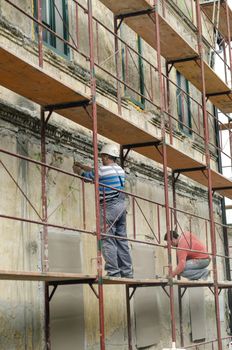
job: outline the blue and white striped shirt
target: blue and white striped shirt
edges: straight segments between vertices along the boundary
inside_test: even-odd
[[[115,189],[121,190],[123,190],[125,185],[125,172],[118,164],[114,163],[110,165],[105,166],[103,165],[99,167],[99,180],[100,186],[99,187],[100,201],[103,201],[104,197],[104,191],[105,193],[105,200],[108,201],[118,196],[119,192]],[[93,171],[84,172],[82,175],[87,178],[94,180],[94,171],[92,170]],[[101,185],[105,185],[113,187],[114,189],[110,188],[107,188]]]

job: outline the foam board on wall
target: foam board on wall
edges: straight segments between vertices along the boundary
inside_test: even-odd
[[[206,324],[205,306],[204,289],[203,287],[201,288],[189,288],[189,295],[190,313],[191,323],[192,337],[192,341],[201,340],[206,338],[206,329],[205,322]]]
[[[51,341],[52,349],[61,350],[68,350],[85,349],[84,311],[83,296],[83,286],[81,285],[59,286],[58,287],[50,303],[51,335]],[[49,238],[48,242],[49,248],[49,263],[51,271],[63,272],[82,273],[81,245],[81,239],[78,234],[63,232],[49,231]]]
[[[136,340],[136,344],[138,349],[148,347],[158,343],[160,341],[160,337],[159,314],[157,302],[157,293],[159,293],[159,288],[155,287],[151,287],[147,288],[146,287],[142,288],[137,288],[137,289],[134,295],[135,328]],[[149,247],[134,245],[132,248],[132,256],[133,260],[134,274],[135,278],[141,279],[148,278],[154,278],[155,272],[155,255],[153,247]]]

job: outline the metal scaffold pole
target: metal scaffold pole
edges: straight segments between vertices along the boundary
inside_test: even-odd
[[[100,349],[105,350],[105,344],[104,321],[104,309],[103,292],[102,269],[102,255],[101,240],[100,217],[100,212],[99,189],[99,184],[98,161],[98,140],[97,117],[96,90],[96,78],[95,74],[94,51],[94,42],[93,25],[92,2],[91,0],[88,0],[88,23],[89,39],[90,61],[90,74],[91,94],[92,110],[93,132],[93,139],[94,161],[95,187],[95,198],[96,220],[97,249],[97,263],[98,285],[99,311],[100,338]]]
[[[120,56],[119,53],[119,49],[118,30],[118,22],[116,17],[114,15],[114,32],[115,54],[116,75],[117,79],[117,93],[118,111],[118,112],[120,116],[122,111],[121,100],[121,85],[119,80],[121,80],[121,76],[120,72],[119,61]]]
[[[44,290],[45,306],[45,332],[46,350],[51,350],[50,331],[50,325],[49,318],[50,320],[49,303],[49,286],[47,282],[45,282]],[[47,170],[45,166],[41,166],[41,183],[42,189],[41,187],[42,195],[42,218],[44,223],[47,223],[48,218],[47,211],[47,193],[46,178]],[[49,272],[48,247],[48,227],[45,225],[43,225],[42,236],[42,255],[43,261],[42,260],[43,267],[42,265],[43,272]],[[41,162],[45,164],[46,162],[46,128],[45,113],[42,107],[41,110]]]
[[[43,67],[43,29],[41,25],[38,25],[38,44],[39,62],[39,66],[42,67]],[[42,0],[38,0],[37,4],[37,8],[38,18],[39,23],[42,23]]]
[[[165,206],[166,228],[168,239],[168,258],[169,274],[170,280],[172,277],[172,254],[170,234],[170,223],[169,206],[168,183],[167,157],[166,140],[165,120],[164,99],[164,91],[162,71],[161,53],[160,40],[160,28],[159,23],[158,4],[158,0],[154,0],[154,7],[156,10],[153,18],[155,17],[155,37],[157,48],[157,63],[159,80],[160,102],[160,112],[161,122],[162,142],[163,163],[164,183]],[[170,289],[169,298],[170,302],[171,324],[172,338],[172,342],[176,343],[176,324],[175,320],[174,297],[174,290],[173,285],[170,285]]]
[[[182,287],[178,286],[178,294],[179,312],[179,316],[180,334],[180,343],[183,348],[184,345],[184,336],[183,317],[183,312],[182,297],[182,293],[181,288]],[[174,215],[173,222],[174,220],[173,224],[175,231],[176,229],[178,224],[177,217],[177,213],[176,209],[177,209],[176,190],[176,182],[178,178],[179,174],[178,172],[177,177],[175,176],[175,172],[172,172],[172,188],[173,206],[173,217]]]
[[[226,15],[227,32],[228,40],[229,62],[230,72],[230,76],[231,80],[230,83],[230,87],[232,87],[232,58],[231,41],[231,36],[230,21],[231,19],[230,18],[229,11],[229,7],[228,2],[227,0],[225,1]]]
[[[210,162],[209,137],[209,133],[208,118],[206,100],[205,72],[204,70],[203,51],[202,31],[201,14],[200,4],[199,0],[196,0],[197,29],[198,45],[198,49],[200,61],[201,71],[202,97],[202,106],[204,125],[205,147],[205,153],[207,170],[208,184],[208,194],[209,208],[210,230],[211,243],[212,255],[213,275],[214,283],[214,294],[215,304],[216,320],[217,334],[218,350],[222,350],[222,343],[220,323],[219,297],[218,278],[217,265],[216,256],[217,252],[216,247],[216,242],[215,229],[213,207],[212,179],[211,167]]]

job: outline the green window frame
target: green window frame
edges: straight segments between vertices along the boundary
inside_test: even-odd
[[[44,25],[56,33],[65,40],[68,40],[69,33],[68,26],[69,28],[68,15],[68,11],[67,0],[44,0],[41,2],[42,6],[42,21]],[[47,47],[48,47],[59,54],[65,57],[69,57],[69,53],[70,51],[68,45],[47,30],[43,28],[43,41]],[[34,14],[35,18],[38,18],[37,0],[34,0]],[[36,23],[35,28],[37,39],[38,37],[38,26]]]
[[[137,50],[139,55],[137,56],[138,58],[137,65],[138,63],[137,69],[138,67],[139,81],[139,90],[138,92],[143,96],[138,95],[138,99],[132,96],[130,96],[130,89],[126,86],[124,84],[124,92],[126,96],[130,98],[131,101],[142,109],[145,109],[145,101],[146,101],[144,97],[145,92],[144,77],[144,69],[143,60],[140,55],[142,55],[142,41],[141,37],[137,34]],[[126,82],[126,64],[125,49],[123,45],[122,48],[122,77],[124,82]]]
[[[177,71],[176,73],[177,83],[176,97],[177,99],[177,110],[179,122],[179,129],[183,131],[184,133],[188,135],[192,135],[192,120],[191,105],[189,93],[189,82],[182,74]]]

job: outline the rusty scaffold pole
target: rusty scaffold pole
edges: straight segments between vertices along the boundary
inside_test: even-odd
[[[38,47],[39,61],[39,65],[42,69],[43,65],[43,29],[41,25],[39,23],[38,26]],[[42,23],[42,0],[37,0],[37,4],[38,22],[41,23]]]
[[[232,20],[230,17],[229,9],[228,0],[225,1],[226,17],[227,32],[228,40],[228,48],[229,58],[230,76],[231,79],[230,84],[230,89],[232,86],[232,56],[231,39],[231,30],[230,23]]]
[[[230,84],[229,86],[231,89],[232,85],[232,60],[231,43],[231,37],[230,22],[230,18],[229,7],[228,0],[225,0],[226,16],[226,22],[228,45],[229,60],[230,62],[229,66],[230,68]]]
[[[205,72],[204,68],[203,45],[202,30],[201,13],[200,4],[199,0],[196,0],[196,6],[197,28],[198,50],[200,62],[201,74],[202,96],[202,106],[204,126],[205,152],[207,172],[208,184],[208,196],[209,208],[210,230],[211,243],[212,255],[213,275],[214,285],[214,298],[215,302],[216,322],[217,334],[218,350],[222,350],[222,343],[220,323],[219,297],[218,279],[217,264],[217,260],[216,253],[217,255],[216,242],[215,229],[213,207],[212,179],[211,166],[210,161],[209,138],[209,133],[208,118],[206,100]]]
[[[165,207],[166,227],[168,241],[168,245],[167,249],[168,253],[168,262],[170,282],[172,279],[172,254],[170,234],[170,217],[169,206],[168,183],[167,156],[166,138],[165,121],[164,87],[163,83],[162,66],[161,57],[160,34],[160,29],[158,8],[159,4],[159,0],[154,0],[154,7],[155,11],[154,16],[150,15],[155,21],[155,36],[157,51],[157,62],[158,74],[160,97],[160,114],[161,122],[162,144],[163,162],[164,184]],[[171,322],[172,342],[176,344],[176,324],[175,319],[174,296],[174,290],[172,282],[169,287],[170,312],[171,316]]]
[[[104,308],[103,291],[102,268],[102,255],[101,240],[100,217],[100,210],[99,187],[98,159],[98,140],[97,117],[96,90],[95,62],[94,61],[94,44],[93,23],[92,0],[88,0],[88,23],[89,39],[90,61],[90,74],[91,96],[92,117],[93,127],[93,139],[94,161],[95,187],[95,198],[96,220],[97,249],[97,263],[98,285],[99,312],[100,339],[100,349],[105,350],[105,343],[104,320]]]
[[[115,56],[115,60],[117,83],[117,94],[118,112],[120,116],[122,111],[121,92],[121,86],[120,82],[121,78],[120,67],[120,61],[119,46],[118,31],[119,33],[118,21],[116,16],[114,16],[114,40]]]
[[[51,350],[50,331],[50,323],[49,300],[49,286],[46,281],[44,287],[45,311],[45,334],[46,350]],[[45,166],[41,166],[41,180],[42,202],[42,221],[46,224],[48,219],[47,208],[47,184],[46,186],[47,178],[47,169]],[[42,269],[45,273],[49,271],[48,248],[48,226],[44,225],[43,224],[42,235]],[[43,108],[41,108],[41,162],[46,164],[46,126],[45,113]]]
[[[180,174],[181,173],[177,173],[177,175],[173,170],[172,175],[172,187],[173,207],[173,226],[175,226],[171,228],[176,230],[178,225],[177,214],[177,210],[176,212],[177,207],[176,188],[176,181],[177,181]],[[182,297],[182,293],[181,288],[182,287],[178,286],[178,298],[179,316],[180,336],[180,343],[181,347],[184,347],[184,336],[183,317],[183,312]]]

